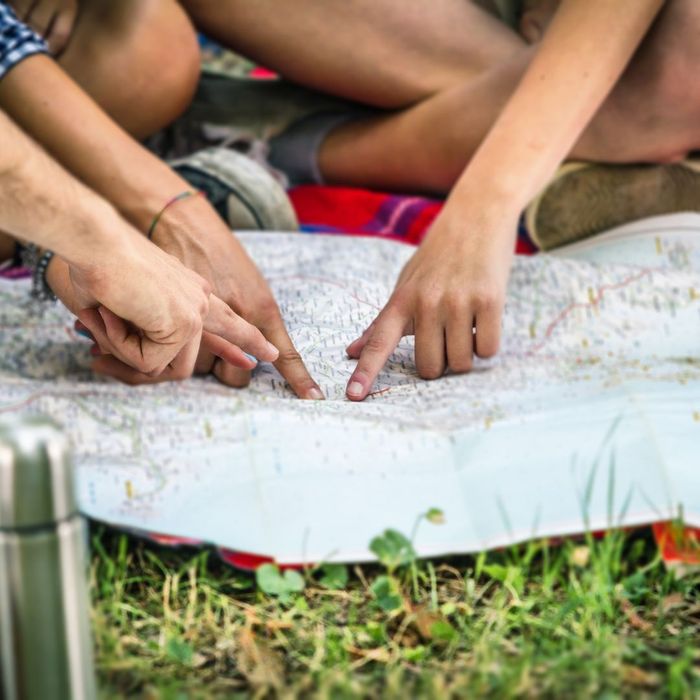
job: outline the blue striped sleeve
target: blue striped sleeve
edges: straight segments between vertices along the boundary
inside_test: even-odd
[[[0,80],[11,69],[25,58],[40,53],[48,53],[48,48],[45,41],[30,28],[19,20],[9,6],[5,2],[0,2]]]

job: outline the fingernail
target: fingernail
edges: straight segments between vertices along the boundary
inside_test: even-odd
[[[353,381],[348,384],[347,390],[347,394],[354,396],[361,396],[363,392],[363,385],[357,381]]]
[[[89,340],[94,341],[94,339],[92,335],[92,333],[85,329],[81,328],[76,328],[75,331],[78,335]]]
[[[314,387],[307,392],[307,398],[313,400],[324,400],[325,398],[322,392],[318,388]]]
[[[268,348],[270,352],[270,353],[274,355],[275,359],[279,356],[279,351],[277,347],[272,344],[272,343],[268,342]]]
[[[258,363],[258,362],[257,358],[250,354],[244,352],[245,355],[249,360],[257,365]]]

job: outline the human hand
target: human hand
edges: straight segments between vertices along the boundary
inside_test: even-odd
[[[153,240],[159,247],[177,258],[188,268],[197,272],[211,283],[215,294],[244,319],[255,326],[280,351],[275,366],[296,394],[302,399],[323,399],[323,394],[306,369],[287,332],[278,307],[265,280],[240,243],[206,200],[190,197],[179,206],[168,209],[153,233]],[[211,371],[221,381],[229,386],[244,387],[250,382],[250,372],[223,363],[205,352],[200,354],[197,364],[197,373]]]
[[[59,56],[67,45],[73,30],[78,10],[78,0],[9,0],[19,19],[31,27],[46,40],[53,56]]]
[[[192,374],[201,342],[206,349],[226,362],[247,370],[256,364],[246,353],[273,362],[279,353],[256,328],[244,321],[219,299],[210,295],[207,282],[134,232],[130,236],[134,250],[123,242],[113,252],[108,263],[98,264],[88,270],[66,263],[56,256],[49,267],[48,280],[53,290],[90,332],[101,352],[93,364],[95,370],[129,383],[185,379]]]
[[[456,373],[467,372],[472,368],[473,356],[490,357],[498,351],[506,286],[512,260],[517,217],[485,218],[466,215],[460,207],[447,205],[433,226],[423,243],[403,269],[391,298],[364,334],[347,347],[348,357],[359,360],[347,386],[347,398],[357,401],[362,400],[371,392],[375,379],[404,335],[415,334],[415,360],[418,373],[424,380],[441,377],[447,368]]]

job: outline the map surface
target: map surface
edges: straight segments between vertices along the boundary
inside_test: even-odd
[[[412,361],[412,340],[405,339],[380,377],[371,398],[360,404],[345,401],[344,389],[354,364],[344,356],[344,347],[365,328],[385,302],[412,248],[391,241],[313,235],[262,233],[240,235],[274,289],[294,341],[328,399],[324,403],[295,400],[272,365],[259,366],[248,390],[231,390],[208,378],[134,389],[90,375],[88,344],[73,333],[71,316],[57,305],[39,309],[27,304],[27,283],[0,280],[0,417],[22,413],[49,414],[63,426],[74,444],[81,507],[88,516],[120,526],[202,540],[235,550],[271,556],[281,563],[370,559],[369,540],[388,526],[410,534],[418,516],[433,507],[444,511],[443,525],[421,524],[414,543],[420,555],[474,551],[535,537],[670,519],[682,514],[688,525],[700,525],[700,217],[683,214],[623,228],[553,256],[518,257],[513,270],[504,322],[502,353],[490,361],[478,361],[473,373],[428,382],[418,379]]]

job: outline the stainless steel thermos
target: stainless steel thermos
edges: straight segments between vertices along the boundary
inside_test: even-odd
[[[87,581],[86,525],[78,513],[71,462],[66,440],[55,426],[45,420],[31,418],[0,424],[0,699],[5,700],[81,700],[95,698],[95,685],[90,632]]]

